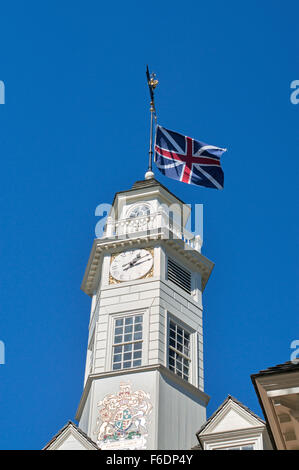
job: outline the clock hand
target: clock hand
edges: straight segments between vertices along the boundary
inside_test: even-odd
[[[150,260],[150,258],[149,258],[147,259],[146,259],[137,263],[134,264],[134,266],[137,266],[145,262]],[[128,269],[127,267],[126,269]]]
[[[130,267],[137,266],[140,264],[142,264],[142,263],[150,260],[150,258],[146,259],[142,260],[144,261],[139,261],[137,264],[136,261],[138,261],[139,260],[135,260],[134,264],[133,262],[129,263],[128,262],[129,266],[125,268],[124,269],[124,270],[128,270]],[[145,257],[149,255],[145,255],[142,257],[140,257],[140,259]]]
[[[140,254],[135,257],[134,259],[129,262],[122,265],[122,267],[127,266],[125,265],[133,266],[136,262],[137,261],[140,259],[144,258],[144,257],[148,256],[148,253],[142,256]]]
[[[140,258],[140,254],[139,257],[137,254],[137,257],[130,261],[122,265],[122,267],[126,266],[127,265],[132,265]]]

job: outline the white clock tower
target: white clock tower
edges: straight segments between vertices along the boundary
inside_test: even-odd
[[[206,408],[209,398],[204,391],[203,362],[202,294],[214,264],[201,254],[201,240],[199,236],[194,236],[185,229],[190,213],[190,208],[152,177],[135,183],[130,190],[119,192],[115,196],[103,237],[95,239],[92,248],[82,285],[83,291],[91,297],[91,308],[84,388],[76,416],[81,430],[102,449],[189,449],[197,443],[196,432],[206,420]]]

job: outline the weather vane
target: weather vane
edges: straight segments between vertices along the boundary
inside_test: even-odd
[[[153,118],[155,115],[155,120],[157,119],[156,114],[154,98],[154,91],[158,84],[158,80],[156,79],[156,75],[157,74],[153,73],[150,74],[148,66],[147,65],[146,73],[148,86],[149,88],[151,102],[150,100],[150,111],[151,115],[150,126],[150,136],[149,159],[149,163],[148,170],[145,176],[147,180],[148,179],[155,177],[152,171],[152,156],[153,152],[152,148],[153,144]]]

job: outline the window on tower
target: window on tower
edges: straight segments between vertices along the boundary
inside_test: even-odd
[[[175,321],[170,320],[169,325],[169,333],[168,356],[168,365],[170,370],[181,377],[185,380],[189,381],[190,377],[191,351],[190,353],[190,333],[174,322]]]
[[[112,370],[117,370],[141,366],[142,360],[142,329],[143,315],[129,315],[119,318],[115,318],[114,323],[113,349]]]
[[[140,204],[136,206],[131,210],[130,209],[129,216],[130,218],[141,217],[147,216],[150,215],[150,208],[148,205],[144,204]]]

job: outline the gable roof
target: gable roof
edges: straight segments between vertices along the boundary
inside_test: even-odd
[[[287,372],[298,372],[299,368],[299,362],[291,361],[287,361],[287,362],[262,370],[256,374],[252,374],[251,377],[253,379],[260,376],[265,375],[275,374]]]
[[[228,395],[228,396],[224,401],[217,409],[209,418],[199,430],[196,434],[196,435],[199,440],[199,437],[208,426],[214,421],[221,411],[222,411],[229,401],[231,401],[237,405],[248,413],[262,424],[265,425],[265,421],[263,420],[257,415],[235,398],[230,395]]]
[[[91,446],[94,447],[94,450],[100,450],[96,443],[90,439],[88,435],[79,428],[76,424],[71,421],[68,421],[65,426],[63,426],[47,444],[42,450],[50,450],[50,446],[51,448],[55,442],[60,437],[65,433],[66,433],[68,429],[71,429],[81,437],[81,441],[83,437],[83,443],[85,440],[87,445],[90,449]]]
[[[277,414],[279,409],[279,405],[273,406],[271,398],[268,393],[282,389],[288,389],[290,390],[298,385],[299,371],[299,363],[298,359],[293,361],[289,361],[266,369],[251,375],[251,379],[263,413],[266,419],[267,427],[270,439],[274,449],[279,450],[292,449],[292,447],[296,441],[296,439],[286,441],[284,433],[282,430],[285,425],[279,421]]]

